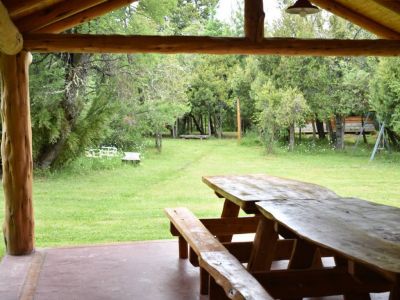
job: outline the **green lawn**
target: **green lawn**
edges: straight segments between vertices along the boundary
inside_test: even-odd
[[[349,153],[335,153],[330,150],[314,152],[288,153],[281,151],[274,155],[265,156],[261,147],[238,145],[235,140],[186,141],[182,140],[165,140],[162,154],[147,152],[140,166],[122,164],[117,160],[105,163],[113,168],[94,171],[83,170],[79,172],[79,163],[75,163],[75,168],[47,177],[36,177],[34,184],[34,198],[36,229],[36,247],[142,240],[170,238],[167,220],[163,213],[163,207],[187,206],[200,216],[216,216],[221,212],[222,203],[201,180],[201,175],[260,173],[266,173],[320,184],[332,189],[342,196],[354,196],[390,205],[400,206],[400,164],[398,159],[384,159],[380,157],[372,163],[368,162],[369,151],[359,151],[356,155]],[[5,251],[1,242],[0,255]],[[82,165],[87,167],[87,162]]]

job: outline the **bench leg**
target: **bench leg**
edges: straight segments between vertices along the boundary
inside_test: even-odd
[[[221,216],[221,218],[225,218],[238,217],[240,209],[241,208],[232,202],[226,199],[225,198],[223,209]],[[232,239],[232,235],[228,236],[223,236],[217,237],[220,242],[230,242]]]
[[[222,287],[218,285],[215,281],[213,277],[210,276],[209,285],[209,300],[221,300],[230,299],[226,296],[225,292]]]
[[[185,239],[181,236],[179,236],[179,242],[178,240],[179,246],[179,258],[183,259],[187,259],[188,257],[188,245]]]
[[[200,294],[203,295],[208,295],[209,291],[209,276],[208,272],[204,269],[200,267]]]

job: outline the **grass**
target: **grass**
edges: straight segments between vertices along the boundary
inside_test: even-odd
[[[217,216],[221,211],[222,203],[201,180],[202,175],[258,173],[265,173],[317,183],[332,189],[342,196],[354,196],[390,205],[400,206],[400,189],[398,185],[400,181],[400,159],[396,155],[388,157],[380,156],[372,163],[368,162],[370,151],[362,148],[354,154],[350,152],[336,153],[326,148],[312,145],[303,146],[293,153],[289,153],[280,149],[273,155],[265,155],[261,147],[250,143],[246,146],[237,144],[236,140],[209,140],[205,141],[179,140],[164,140],[162,155],[148,150],[140,166],[120,163],[119,159],[98,161],[82,158],[61,173],[36,175],[34,183],[34,198],[36,229],[36,246],[41,247],[170,238],[168,223],[163,213],[163,207],[187,206],[199,216]],[[3,243],[0,243],[0,256],[4,253]],[[3,192],[0,199],[3,203]]]

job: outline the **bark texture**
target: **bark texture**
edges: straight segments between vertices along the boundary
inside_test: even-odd
[[[3,175],[3,184],[5,199],[5,218],[3,230],[7,253],[11,255],[22,255],[31,253],[34,248],[34,223],[32,197],[32,177],[33,173],[32,152],[32,141],[30,112],[29,89],[29,73],[28,69],[32,59],[30,53],[22,51],[18,54],[9,56],[4,54],[0,54],[0,66],[2,89],[1,99],[2,125],[2,142],[1,149],[2,153]]]

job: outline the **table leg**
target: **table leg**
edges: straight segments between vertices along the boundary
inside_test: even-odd
[[[276,246],[279,237],[276,226],[275,222],[271,220],[265,218],[261,218],[258,225],[249,262],[247,267],[250,272],[262,271],[266,271],[270,270],[274,258]]]
[[[207,271],[204,269],[200,267],[200,294],[203,295],[207,295],[209,291],[209,277],[210,277]]]
[[[224,289],[216,283],[214,278],[211,276],[210,275],[209,288],[209,300],[220,300],[229,299],[226,295]]]
[[[181,236],[179,236],[179,258],[183,259],[187,259],[188,257],[188,245],[185,239]]]
[[[312,267],[313,265],[315,254],[317,249],[315,246],[308,242],[300,238],[296,240],[296,243],[294,251],[289,263],[288,269],[308,269]]]
[[[232,202],[226,199],[225,198],[223,209],[221,216],[221,218],[225,218],[238,217],[240,209],[241,208]],[[221,236],[217,237],[220,242],[230,242],[232,239],[232,235],[228,236]]]

